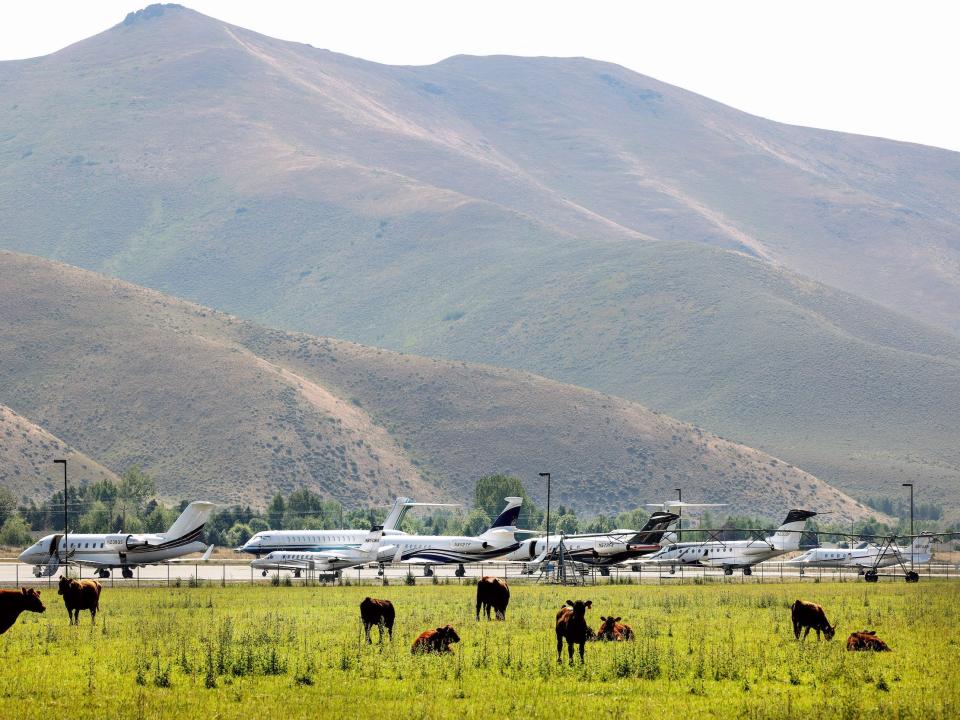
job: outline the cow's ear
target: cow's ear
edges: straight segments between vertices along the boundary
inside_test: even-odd
[[[592,602],[591,600],[587,600],[584,604],[586,608],[591,608],[592,606]]]
[[[443,634],[445,630],[445,627],[437,627],[436,630],[436,632]]]
[[[575,606],[573,601],[568,599],[565,604],[571,607]]]
[[[606,622],[606,620],[607,618],[603,616],[600,616],[600,618],[602,622]]]
[[[21,589],[22,593],[22,594],[27,595],[28,593],[28,588],[24,587]]]
[[[614,622],[620,622],[622,619],[622,617],[616,617],[614,620]]]

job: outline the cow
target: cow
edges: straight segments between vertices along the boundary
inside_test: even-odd
[[[827,640],[832,640],[835,634],[835,627],[830,625],[821,606],[815,603],[804,601],[798,599],[792,606],[792,619],[795,638],[799,641],[801,628],[805,628],[803,638],[804,640],[812,629],[816,630],[818,641],[822,632]]]
[[[451,653],[450,645],[461,640],[455,630],[451,625],[447,624],[434,630],[427,630],[417,637],[412,646],[411,650],[413,654],[436,653],[440,654]]]
[[[372,626],[378,626],[379,632],[379,642],[383,643],[383,632],[385,627],[388,631],[390,640],[392,643],[392,632],[395,616],[395,609],[390,601],[366,597],[360,604],[360,613],[364,628],[367,643],[372,644],[370,632]]]
[[[602,623],[596,633],[596,639],[608,641],[625,641],[634,639],[634,634],[631,627],[625,623],[621,623],[621,617],[607,617],[601,616]]]
[[[95,617],[98,610],[101,584],[94,580],[73,580],[62,576],[59,581],[58,594],[63,596],[71,625],[79,625],[79,611],[84,610],[89,610],[91,614],[91,622],[95,622]]]
[[[589,632],[585,617],[586,610],[592,607],[592,601],[577,601],[567,600],[566,605],[559,610],[556,615],[557,661],[562,663],[562,651],[564,638],[568,645],[569,663],[573,665],[574,644],[578,645],[581,662],[584,663],[584,648]]]
[[[487,619],[490,620],[491,609],[494,610],[496,620],[505,620],[505,613],[510,597],[510,590],[506,581],[496,577],[484,576],[479,581],[477,585],[476,604],[476,620],[480,620],[481,607],[485,610]]]
[[[882,640],[876,637],[875,631],[862,631],[853,633],[848,637],[847,644],[847,651],[891,651],[891,648]]]
[[[21,613],[25,611],[40,613],[45,612],[45,607],[40,599],[40,591],[25,587],[20,590],[0,590],[0,634],[5,633],[16,621]]]

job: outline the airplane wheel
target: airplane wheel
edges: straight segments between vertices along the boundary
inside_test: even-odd
[[[746,568],[743,568],[743,575],[746,576],[751,576],[752,574],[752,568],[748,567],[744,567]]]
[[[267,570],[263,570],[261,574],[262,574],[262,577],[266,577],[268,575],[268,571]]]
[[[293,572],[295,578],[300,578],[301,576],[301,572],[298,568],[298,570],[294,570],[294,574]]]
[[[918,582],[920,578],[919,574],[915,571],[910,571],[906,573],[905,579],[907,583],[914,583]]]
[[[606,567],[603,567],[599,568],[600,575],[604,577],[609,577],[610,575],[610,569]]]
[[[871,570],[864,573],[864,580],[867,582],[874,582],[872,583],[878,582],[878,576],[876,572]]]
[[[122,569],[122,577],[126,579],[132,579],[133,577],[133,573],[132,569],[126,567]]]
[[[723,570],[725,576],[732,576],[733,572],[733,568],[729,567],[724,567]]]
[[[104,579],[111,577],[110,576],[110,571],[105,569],[101,569],[103,570],[99,570],[97,574],[99,578]]]
[[[434,575],[434,571],[429,566],[425,566],[424,569],[424,577],[431,577]]]
[[[676,570],[676,568],[675,566],[671,566],[669,572],[671,575],[675,574]]]
[[[466,573],[464,566],[460,564],[455,572],[456,577],[464,577]]]

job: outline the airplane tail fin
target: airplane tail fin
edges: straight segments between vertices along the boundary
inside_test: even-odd
[[[901,551],[906,556],[912,556],[914,562],[925,562],[929,561],[931,554],[931,547],[933,536],[925,533],[914,538],[910,546]]]
[[[390,530],[398,530],[402,521],[409,509],[412,499],[407,497],[397,497],[391,510],[383,524],[383,529]]]
[[[660,543],[663,539],[669,527],[681,517],[677,514],[669,512],[654,512],[650,517],[642,529],[628,541],[628,544],[647,545],[655,545]]]
[[[522,503],[522,497],[508,497],[504,499],[508,502],[499,515],[495,518],[490,527],[481,537],[484,537],[492,533],[514,532],[516,529],[516,524],[520,511]]]
[[[187,542],[200,539],[204,526],[215,507],[214,503],[203,501],[196,501],[189,504],[164,535],[167,541],[180,540]]]
[[[799,549],[801,537],[807,520],[818,513],[800,509],[791,509],[783,523],[768,540],[775,549],[783,551],[791,551]]]
[[[360,551],[366,553],[372,553],[378,550],[380,545],[384,527],[380,526],[375,526],[370,531],[359,548]]]

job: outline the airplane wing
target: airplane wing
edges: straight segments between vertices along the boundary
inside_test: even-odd
[[[185,558],[185,557],[169,559],[158,563],[151,563],[154,564],[195,564],[199,562],[208,562],[214,549],[214,544],[210,544],[200,559],[192,558]]]

